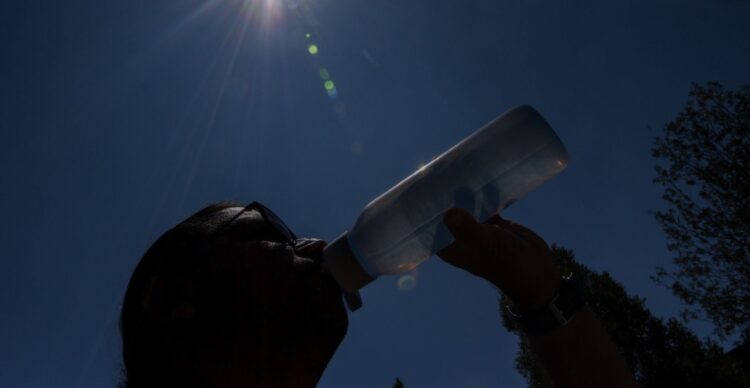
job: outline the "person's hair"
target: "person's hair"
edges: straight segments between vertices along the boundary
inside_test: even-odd
[[[120,386],[127,388],[183,385],[183,381],[200,384],[201,373],[207,373],[205,357],[214,357],[209,350],[215,340],[212,334],[202,333],[207,327],[195,327],[200,324],[170,325],[167,317],[151,313],[144,305],[144,294],[157,275],[162,283],[183,279],[192,279],[198,265],[206,254],[205,248],[212,233],[233,215],[221,210],[241,206],[227,201],[205,207],[159,237],[140,260],[131,276],[125,295],[120,316],[120,330],[122,338],[123,364],[123,380]],[[174,302],[167,300],[160,310],[170,311],[175,307],[168,304]],[[201,368],[196,368],[200,362]]]

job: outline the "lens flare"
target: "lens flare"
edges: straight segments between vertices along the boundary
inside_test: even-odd
[[[415,276],[408,274],[400,277],[397,282],[397,286],[400,291],[409,291],[415,288],[417,283],[417,280]]]
[[[324,82],[324,87],[328,95],[331,99],[335,99],[338,95],[338,93],[334,83],[332,80],[328,80]]]

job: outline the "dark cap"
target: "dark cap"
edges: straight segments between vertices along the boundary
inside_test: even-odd
[[[336,280],[344,291],[355,292],[376,279],[370,275],[360,263],[350,246],[347,232],[345,232],[324,248],[323,255],[324,264],[328,271]]]

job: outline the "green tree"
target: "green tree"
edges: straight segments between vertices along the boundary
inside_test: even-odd
[[[661,136],[655,138],[652,154],[657,161],[655,182],[664,188],[663,197],[669,207],[654,214],[667,236],[669,250],[676,255],[673,259],[676,269],[671,271],[659,268],[654,280],[669,287],[687,305],[682,315],[685,320],[705,317],[712,321],[720,338],[738,333],[743,341],[750,340],[750,93],[750,84],[733,91],[724,89],[720,84],[714,82],[703,85],[694,85],[686,106],[673,121],[667,123]]]
[[[742,369],[742,361],[725,355],[721,347],[710,340],[701,340],[692,333],[677,319],[664,320],[653,316],[644,304],[644,299],[629,295],[621,284],[614,280],[607,272],[596,273],[576,261],[571,250],[553,246],[553,252],[564,273],[571,273],[584,287],[584,295],[590,308],[595,312],[632,369],[640,386],[644,387],[731,387],[750,386],[750,375]],[[527,380],[529,387],[539,388],[552,386],[545,372],[532,353],[526,339],[521,334],[519,351],[516,360],[516,368]],[[508,317],[507,312],[502,308],[503,322],[508,330],[518,333],[518,329]]]

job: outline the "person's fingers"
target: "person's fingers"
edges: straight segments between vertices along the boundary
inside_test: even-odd
[[[504,221],[504,220],[500,215],[499,213],[495,213],[495,214],[486,220],[485,219],[484,224],[498,224]]]
[[[484,238],[484,233],[482,230],[482,225],[476,221],[472,215],[465,210],[460,208],[454,208],[447,211],[444,216],[444,221],[446,226],[457,241],[464,243],[475,243]]]
[[[531,230],[519,224],[503,219],[498,215],[491,217],[484,223],[479,223],[467,211],[460,209],[451,209],[445,213],[444,221],[446,226],[455,238],[455,242],[437,253],[444,261],[490,281],[511,299],[521,311],[535,311],[543,306],[556,292],[560,279],[559,269],[555,266],[548,247],[544,240]]]
[[[497,251],[497,245],[495,240],[491,234],[485,228],[485,226],[477,222],[469,212],[459,208],[455,208],[447,211],[444,216],[444,222],[449,231],[455,239],[453,252],[458,254],[460,251],[462,256],[466,257],[487,256],[496,255]]]
[[[478,223],[469,213],[462,209],[450,209],[446,214],[444,218],[446,226],[453,235],[456,241],[438,253],[441,258],[448,263],[466,270],[474,274],[485,278],[491,281],[496,281],[497,273],[502,272],[501,267],[505,266],[504,261],[518,257],[525,247],[525,242],[520,238],[501,226]]]
[[[502,218],[499,213],[497,213],[485,221],[484,224],[495,225],[502,227],[512,232],[526,240],[529,244],[536,245],[541,244],[546,245],[546,242],[537,234],[528,228],[511,220]]]

